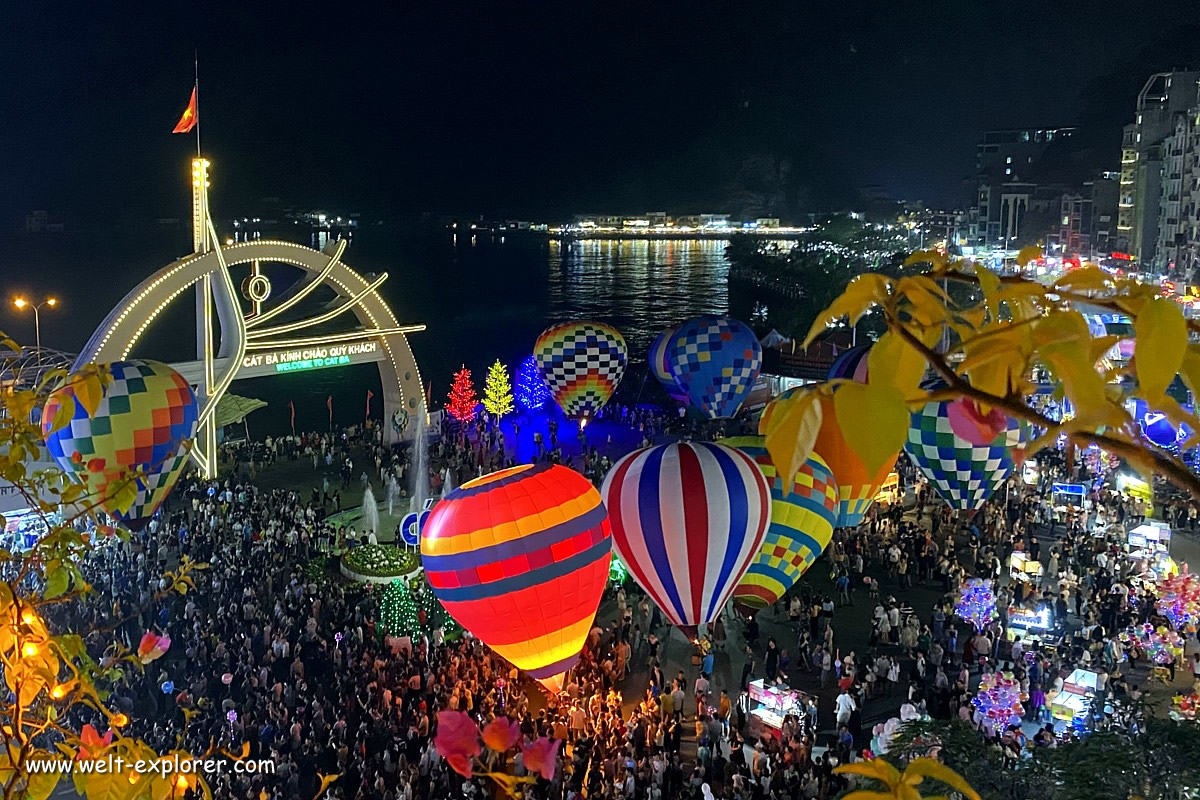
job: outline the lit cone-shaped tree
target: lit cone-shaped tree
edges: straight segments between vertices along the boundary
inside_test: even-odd
[[[447,410],[454,419],[461,423],[469,422],[474,419],[477,397],[470,370],[463,365],[454,375],[452,385],[448,395]]]
[[[498,420],[504,416],[511,413],[515,410],[513,393],[507,368],[497,359],[490,368],[485,382],[483,404],[486,410]]]
[[[527,410],[532,411],[540,409],[546,405],[551,399],[551,394],[538,371],[535,357],[531,355],[521,364],[517,374],[515,392],[518,403]]]

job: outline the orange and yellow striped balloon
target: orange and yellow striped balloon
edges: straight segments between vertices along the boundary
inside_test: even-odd
[[[549,688],[560,689],[562,674],[576,663],[594,619],[609,572],[612,539],[607,513],[597,490],[581,474],[560,465],[524,465],[489,474],[453,490],[434,506],[421,533],[421,550],[428,583],[449,613],[465,628],[500,655]]]

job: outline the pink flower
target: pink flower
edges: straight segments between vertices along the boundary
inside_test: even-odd
[[[465,777],[470,777],[472,773],[471,758],[481,753],[478,725],[466,713],[455,711],[442,711],[437,713],[438,726],[434,744],[436,750],[450,765],[454,769]]]
[[[515,745],[520,736],[520,725],[506,717],[498,717],[486,726],[482,732],[483,743],[494,752],[505,752]]]
[[[103,737],[99,735],[93,725],[85,724],[81,731],[78,758],[88,760],[95,758],[106,748],[111,744],[113,737],[113,730],[108,730]]]
[[[990,444],[993,440],[1007,429],[1007,419],[1000,409],[994,408],[987,414],[982,414],[976,402],[969,398],[961,397],[951,402],[947,410],[947,416],[951,429],[956,435],[974,445],[980,446]]]
[[[547,780],[552,780],[556,771],[557,755],[561,741],[540,737],[532,743],[521,746],[525,768],[530,772],[538,773]]]
[[[147,664],[159,658],[169,650],[172,640],[167,636],[159,636],[149,631],[143,635],[138,647],[138,655],[142,664]]]

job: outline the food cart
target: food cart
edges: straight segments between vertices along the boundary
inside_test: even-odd
[[[875,503],[881,503],[891,504],[900,500],[901,496],[899,473],[893,471],[888,474],[875,497]]]
[[[1044,567],[1039,561],[1031,558],[1023,551],[1013,551],[1009,558],[1009,572],[1010,578],[1027,582],[1041,577]]]
[[[761,739],[767,735],[780,739],[784,718],[789,715],[793,715],[802,723],[807,719],[805,708],[806,694],[779,684],[767,686],[763,678],[750,683],[748,689],[749,698],[753,706],[749,715],[749,731],[752,735]]]
[[[1069,722],[1079,716],[1086,716],[1091,706],[1091,697],[1096,693],[1098,677],[1097,673],[1082,669],[1075,669],[1064,682],[1062,690],[1049,697],[1051,713],[1057,719]]]
[[[1069,508],[1082,509],[1084,505],[1084,501],[1086,494],[1086,488],[1084,484],[1054,483],[1052,487],[1052,505],[1056,510]]]
[[[1150,520],[1130,530],[1127,536],[1127,542],[1131,551],[1146,550],[1153,552],[1168,552],[1172,534],[1169,526],[1162,522]]]

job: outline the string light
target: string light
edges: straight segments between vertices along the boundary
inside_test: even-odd
[[[516,381],[515,392],[517,400],[524,409],[531,411],[542,409],[551,399],[551,394],[544,382],[538,370],[535,356],[531,355],[523,361],[518,370]]]

